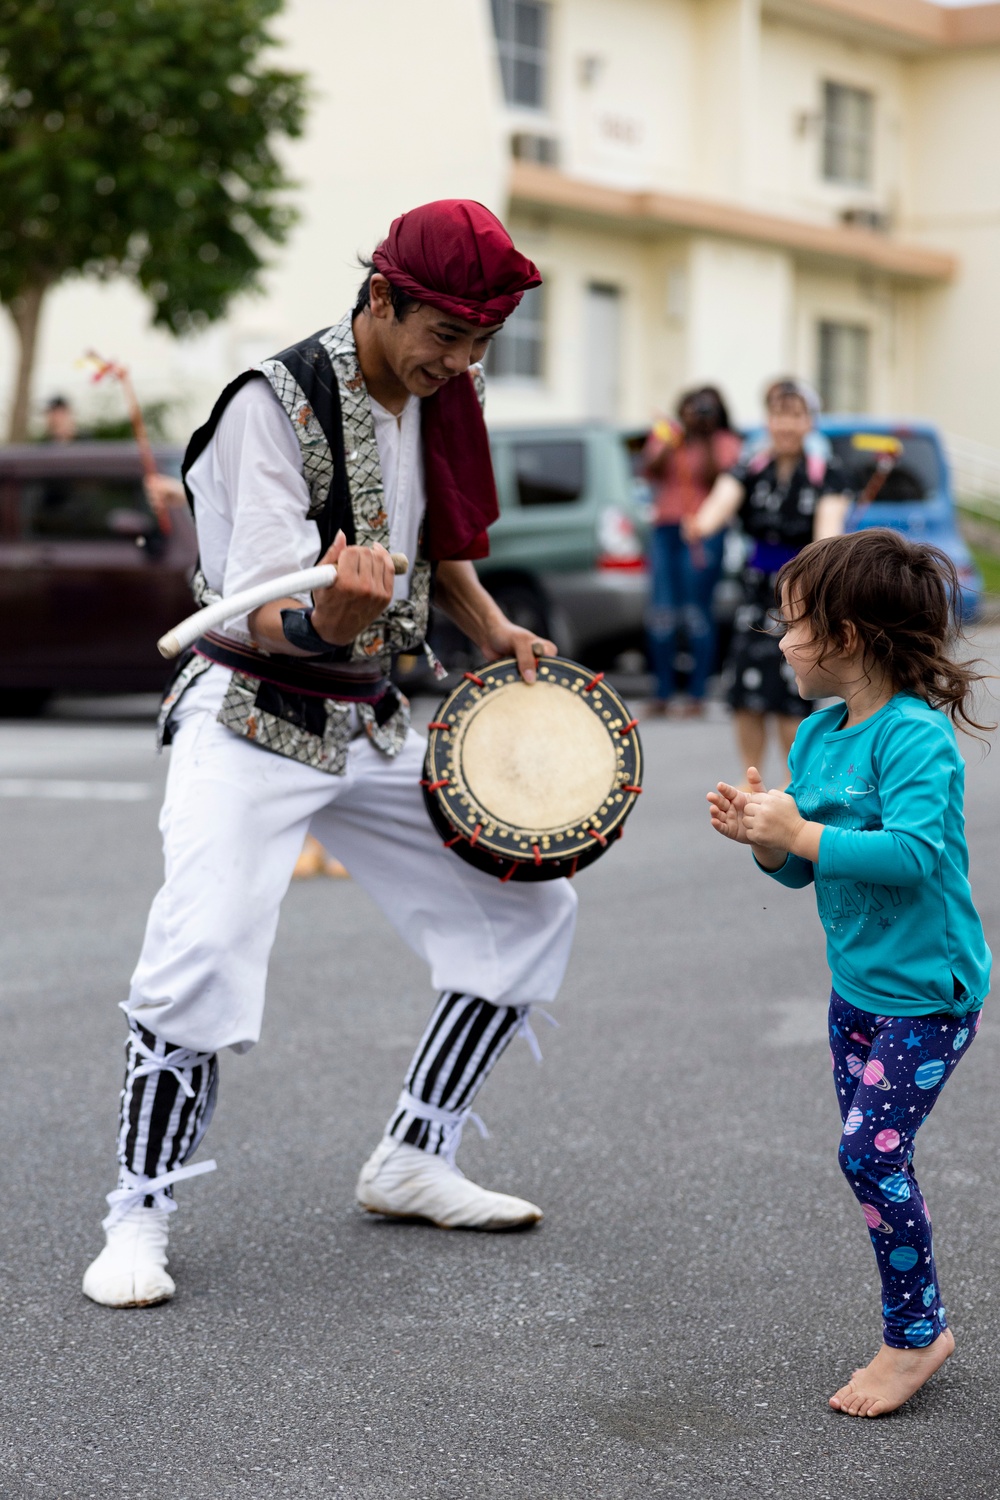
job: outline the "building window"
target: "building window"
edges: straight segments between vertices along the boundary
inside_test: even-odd
[[[549,40],[549,6],[546,0],[491,0],[493,18],[506,103],[540,110],[546,108]]]
[[[823,408],[828,411],[849,412],[865,412],[869,404],[869,358],[870,332],[865,326],[823,321],[819,325],[819,363],[818,386]]]
[[[526,290],[520,304],[491,342],[485,363],[486,372],[493,378],[541,380],[544,369],[544,321],[545,307],[543,286]]]
[[[873,174],[874,96],[867,91],[827,81],[824,86],[822,153],[822,173],[825,180],[851,186],[866,187],[871,185]]]

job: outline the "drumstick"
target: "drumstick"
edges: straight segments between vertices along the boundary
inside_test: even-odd
[[[157,648],[162,656],[171,660],[207,631],[240,615],[249,613],[262,605],[287,596],[328,587],[336,580],[337,570],[335,564],[322,564],[310,568],[283,575],[220,600],[190,615],[157,641]],[[390,553],[396,576],[403,576],[409,569],[408,559],[402,553]]]

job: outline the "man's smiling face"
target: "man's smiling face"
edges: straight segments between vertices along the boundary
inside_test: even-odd
[[[421,302],[411,307],[400,320],[392,308],[385,279],[377,276],[372,278],[370,311],[378,330],[380,353],[396,378],[410,393],[422,398],[432,395],[452,378],[484,358],[491,338],[502,326],[501,322],[484,329]]]

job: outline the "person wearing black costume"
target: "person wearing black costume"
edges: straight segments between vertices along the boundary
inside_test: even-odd
[[[684,526],[689,542],[714,536],[737,518],[751,545],[743,573],[744,599],[737,612],[733,640],[725,672],[742,766],[763,764],[768,714],[775,716],[783,754],[786,758],[797,728],[810,707],[799,695],[770,626],[776,576],[781,567],[811,541],[842,532],[852,500],[843,466],[837,459],[806,450],[805,443],[819,408],[818,396],[806,383],[793,377],[773,381],[765,395],[769,443],[718,477],[707,499]]]

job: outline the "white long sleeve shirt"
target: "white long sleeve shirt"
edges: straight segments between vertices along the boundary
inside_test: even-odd
[[[320,544],[317,522],[306,519],[311,497],[303,475],[300,447],[289,419],[266,379],[250,380],[229,403],[210,442],[187,474],[194,501],[202,571],[210,587],[225,596],[316,563]],[[426,504],[423,476],[419,397],[411,395],[398,418],[369,397],[380,461],[391,550],[404,552],[412,567]],[[251,640],[245,615],[226,624],[226,634],[246,643]],[[395,579],[394,598],[408,597],[411,572]]]

